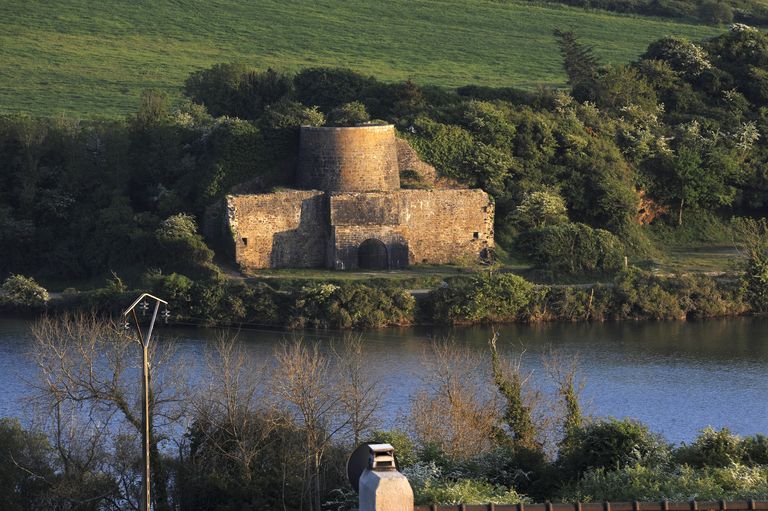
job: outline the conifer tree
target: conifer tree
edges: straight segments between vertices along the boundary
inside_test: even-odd
[[[553,33],[557,39],[563,59],[564,68],[568,77],[568,83],[571,87],[573,96],[581,101],[594,99],[596,82],[600,65],[598,58],[594,55],[592,47],[580,43],[574,32],[555,29]]]

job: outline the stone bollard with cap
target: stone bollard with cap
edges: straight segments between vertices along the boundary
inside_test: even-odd
[[[350,457],[347,468],[348,476],[352,487],[359,492],[359,511],[414,511],[414,498],[412,489],[406,477],[398,471],[396,467],[393,446],[389,444],[361,444]]]

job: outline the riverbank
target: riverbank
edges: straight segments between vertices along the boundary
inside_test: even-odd
[[[750,303],[742,277],[737,274],[705,274],[661,275],[631,267],[602,283],[556,284],[535,284],[513,273],[489,272],[391,279],[377,277],[333,281],[271,278],[231,279],[220,274],[194,281],[180,274],[155,274],[143,284],[142,290],[148,290],[169,301],[167,318],[169,323],[181,325],[259,327],[290,329],[365,329],[398,326],[440,326],[479,324],[637,320],[684,320],[749,314],[758,311]],[[113,279],[103,288],[85,291],[69,289],[44,301],[2,300],[1,312],[15,316],[82,311],[117,314],[141,291],[127,287],[120,279]]]

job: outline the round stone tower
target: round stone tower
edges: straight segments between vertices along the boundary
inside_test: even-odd
[[[297,185],[303,188],[327,191],[385,191],[399,189],[400,185],[396,146],[393,125],[367,125],[354,127],[302,127],[300,133],[300,143],[297,174]]]

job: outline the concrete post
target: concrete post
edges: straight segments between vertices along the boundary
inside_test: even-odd
[[[369,444],[370,454],[369,466],[361,473],[359,481],[359,511],[414,511],[414,498],[412,489],[406,477],[395,468],[394,449],[390,444]]]

